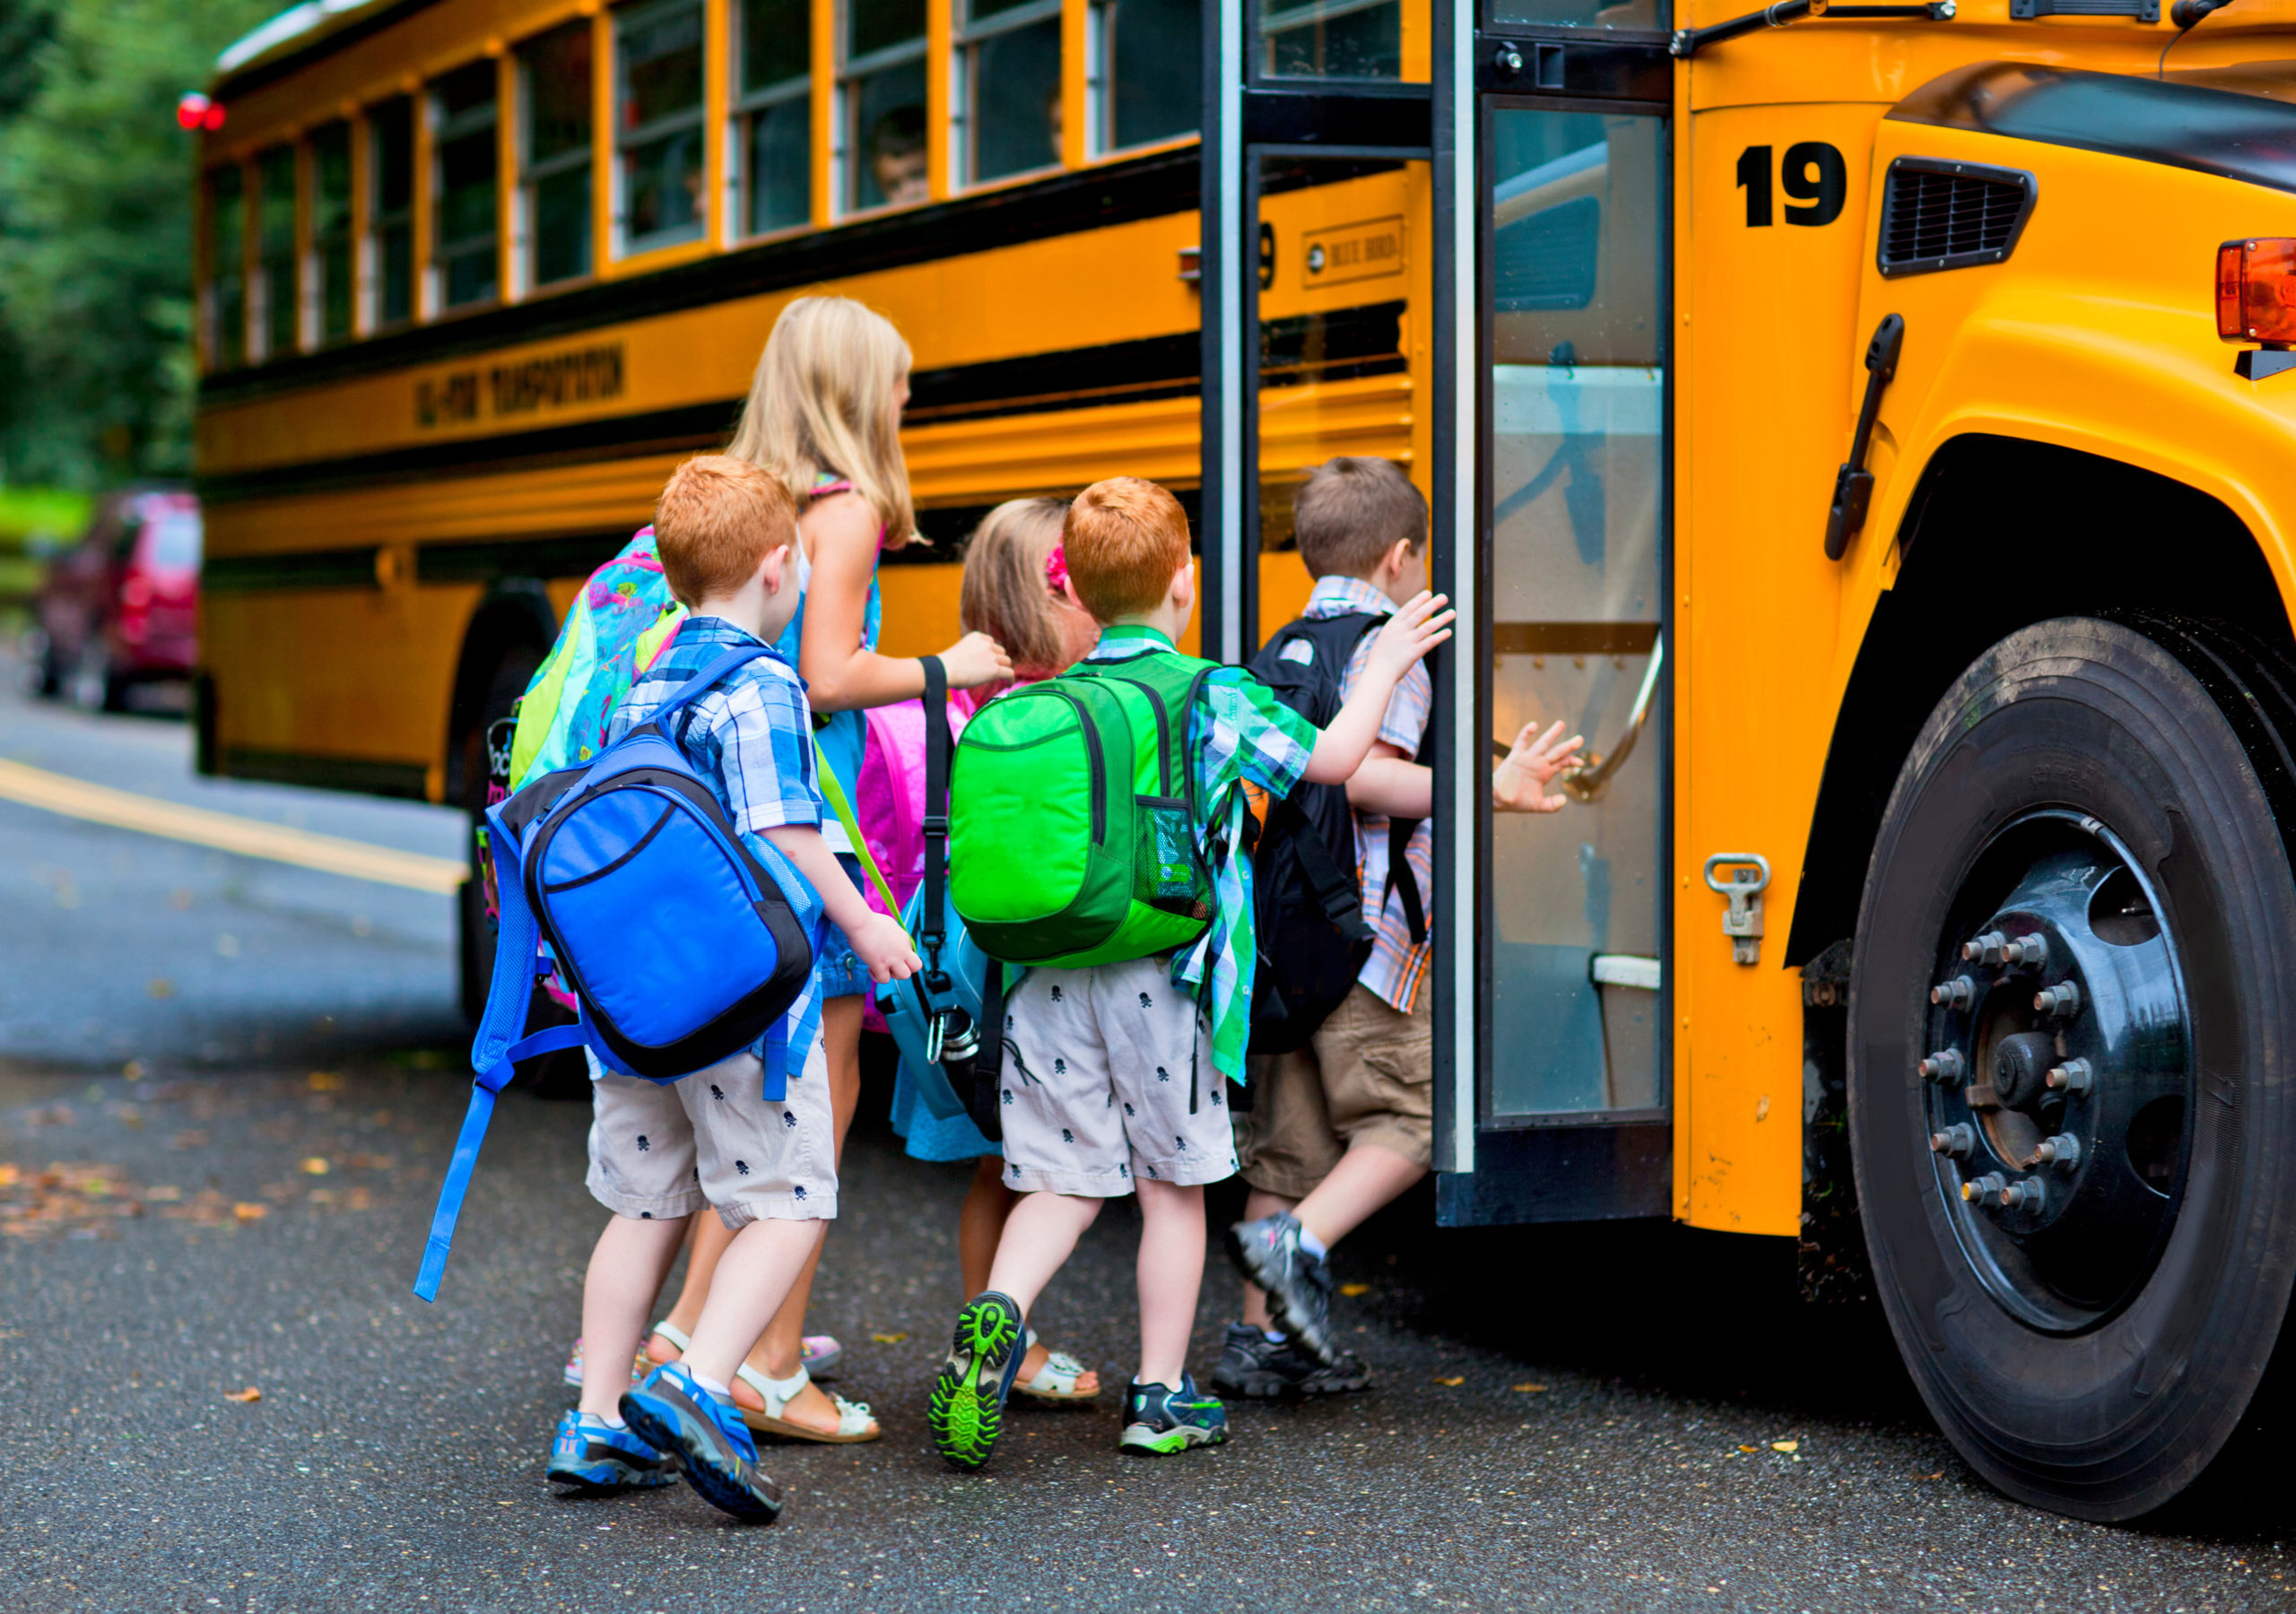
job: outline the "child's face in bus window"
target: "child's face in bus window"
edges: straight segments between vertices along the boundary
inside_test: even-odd
[[[878,152],[872,157],[873,175],[888,204],[900,205],[927,201],[929,194],[926,152],[921,146],[909,151],[890,150]]]

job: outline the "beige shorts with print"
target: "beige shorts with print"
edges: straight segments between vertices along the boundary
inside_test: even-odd
[[[1337,1164],[1347,1149],[1359,1142],[1377,1143],[1423,1167],[1431,1159],[1431,995],[1423,983],[1412,1014],[1398,1011],[1359,982],[1316,1033],[1309,1048],[1252,1063],[1253,1108],[1234,1116],[1244,1178],[1253,1187],[1295,1200],[1306,1197]]]
[[[838,1195],[834,1123],[823,1045],[816,1038],[799,1072],[792,1072],[779,1103],[763,1098],[763,1066],[755,1054],[742,1054],[667,1085],[593,1068],[594,1121],[589,1132],[587,1186],[595,1199],[616,1214],[637,1219],[669,1219],[714,1206],[726,1227],[737,1229],[760,1218],[791,1220],[835,1219]]]

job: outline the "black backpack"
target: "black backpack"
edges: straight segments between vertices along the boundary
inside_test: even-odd
[[[1303,1047],[1331,1012],[1346,998],[1373,946],[1372,932],[1363,924],[1352,817],[1344,785],[1302,785],[1271,807],[1254,849],[1254,908],[1257,964],[1248,1051],[1255,1055],[1282,1054]],[[1385,615],[1354,612],[1326,618],[1300,619],[1277,632],[1252,660],[1248,668],[1284,704],[1322,729],[1338,714],[1343,675],[1361,638],[1387,620]],[[1399,888],[1414,946],[1425,939],[1425,924],[1416,880],[1405,878],[1406,848],[1420,820],[1391,820],[1389,883]],[[1287,658],[1286,650],[1303,642],[1311,648],[1309,660]]]

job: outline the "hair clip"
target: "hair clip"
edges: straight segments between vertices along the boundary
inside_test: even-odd
[[[1047,582],[1051,592],[1057,594],[1065,594],[1070,580],[1065,557],[1065,542],[1057,542],[1048,554],[1045,568]]]

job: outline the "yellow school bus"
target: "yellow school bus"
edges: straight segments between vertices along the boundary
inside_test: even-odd
[[[1435,572],[1463,626],[1435,667],[1437,1215],[1447,1225],[1648,1217],[1798,1243],[1809,1293],[1875,1297],[1939,1425],[1977,1471],[2013,1497],[2092,1519],[2126,1520],[2239,1476],[2285,1384],[2268,1377],[2296,1274],[2296,992],[2277,966],[2296,954],[2296,10],[2284,0],[1935,0],[1926,4],[1617,0],[340,0],[295,8],[226,54],[201,155],[199,473],[210,525],[199,723],[204,768],[465,803],[483,785],[482,734],[518,693],[583,574],[625,539],[677,456],[722,442],[773,314],[803,290],[841,290],[891,313],[917,353],[906,445],[929,548],[887,565],[885,646],[926,652],[952,637],[956,544],[989,503],[1131,471],[1182,489],[1199,527],[1205,653],[1238,659],[1296,610],[1308,584],[1285,533],[1289,485],[1334,452],[1402,461],[1432,501]],[[1494,819],[1484,784],[1495,740],[1562,716],[1595,752],[1560,816]]]

